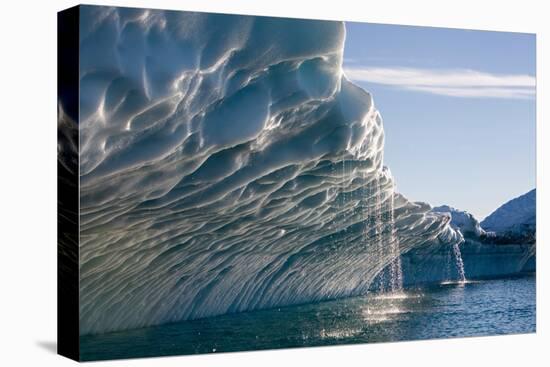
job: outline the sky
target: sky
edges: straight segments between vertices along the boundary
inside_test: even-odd
[[[388,25],[347,22],[344,55],[344,71],[347,77],[371,93],[384,121],[385,139],[384,164],[389,167],[395,179],[397,190],[413,201],[425,201],[434,206],[445,204],[473,213],[480,221],[505,202],[534,188],[536,184],[535,36],[531,34]]]

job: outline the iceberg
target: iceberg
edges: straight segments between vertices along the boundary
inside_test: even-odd
[[[509,201],[497,209],[480,223],[472,214],[446,205],[433,208],[432,212],[447,213],[451,216],[450,226],[463,236],[464,242],[460,244],[460,256],[464,271],[470,279],[498,278],[536,271],[536,188],[529,192]],[[453,266],[455,254],[444,244],[436,242],[417,247],[404,255],[402,260],[405,285],[414,285],[450,281],[454,281],[460,278],[456,266]]]
[[[81,6],[80,19],[80,106],[78,123],[61,113],[60,129],[78,124],[79,145],[73,141],[65,145],[79,146],[80,210],[79,287],[80,335],[108,332],[218,315],[365,294],[376,275],[396,258],[395,252],[378,252],[373,215],[391,199],[393,211],[391,217],[402,254],[427,242],[455,243],[463,238],[450,224],[450,216],[432,211],[428,203],[413,203],[394,191],[393,177],[383,163],[384,134],[382,119],[369,93],[349,81],[342,71],[345,25],[341,22],[134,9]],[[59,147],[58,159],[63,161],[68,147]]]

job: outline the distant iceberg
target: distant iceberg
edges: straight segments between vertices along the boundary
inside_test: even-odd
[[[433,208],[434,212],[447,213],[451,216],[451,226],[464,237],[464,241],[460,247],[464,271],[468,278],[495,278],[519,274],[525,272],[534,272],[536,268],[536,188],[529,192],[507,202],[497,209],[480,223],[472,214],[446,205]],[[405,285],[408,285],[456,280],[459,276],[454,265],[454,255],[449,247],[437,242],[420,246],[405,254],[402,260]]]
[[[393,196],[395,229],[402,253],[428,242],[454,243],[462,237],[450,226],[450,216],[432,211],[428,204],[410,202],[393,191],[392,177],[383,165],[384,135],[382,121],[370,94],[348,81],[341,71],[345,28],[340,22],[81,6],[80,38],[80,307],[80,334],[99,333],[243,311],[364,294],[377,273],[393,260],[392,254],[381,256],[374,245],[373,213]]]

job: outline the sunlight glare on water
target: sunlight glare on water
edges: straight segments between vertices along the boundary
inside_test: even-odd
[[[480,281],[468,281],[462,284],[456,281],[402,292],[377,294],[373,293],[365,296],[257,311],[231,314],[103,335],[93,335],[81,337],[81,351],[83,360],[121,358],[160,355],[188,354],[283,348],[343,344],[366,343],[519,333],[527,333],[536,331],[535,316],[535,276],[525,276],[516,278]]]

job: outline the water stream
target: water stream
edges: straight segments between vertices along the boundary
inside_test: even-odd
[[[465,274],[464,265],[461,254],[460,247],[461,242],[456,242],[458,243],[453,244],[453,252],[455,259],[455,263],[457,270],[460,282],[466,282],[466,278]]]
[[[393,260],[381,271],[377,277],[377,288],[379,292],[399,292],[403,290],[403,278],[399,240],[396,233],[394,212],[395,208],[394,184],[393,180],[387,198],[383,200],[379,177],[375,181],[375,199],[373,216],[374,221],[376,248],[376,253],[378,257],[378,261],[383,262],[390,258]]]

